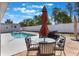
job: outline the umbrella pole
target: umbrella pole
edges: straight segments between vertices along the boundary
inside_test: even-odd
[[[75,35],[76,39],[77,41],[77,35]]]
[[[45,41],[45,35],[44,37],[44,43]]]

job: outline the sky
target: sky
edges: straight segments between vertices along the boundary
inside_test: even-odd
[[[48,14],[48,17],[51,18],[52,13],[52,9],[55,7],[61,8],[61,10],[66,10],[66,7],[65,7],[67,3],[68,2],[11,2],[13,3],[9,3],[8,6],[8,7],[5,13],[1,22],[3,23],[7,20],[5,19],[10,19],[14,22],[12,23],[18,23],[24,20],[25,19],[32,18],[36,15],[41,15],[42,13],[42,9],[45,4]]]

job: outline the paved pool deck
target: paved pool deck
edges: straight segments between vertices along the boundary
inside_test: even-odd
[[[23,51],[28,49],[26,49],[25,39],[23,38],[18,38],[16,39],[12,37],[10,33],[4,33],[6,34],[1,34],[1,56],[10,56]],[[27,33],[31,33],[37,35],[32,37],[34,38],[38,37],[38,34],[37,33],[29,32],[25,32]]]
[[[27,48],[26,48],[25,39],[24,38],[17,39],[13,38],[10,33],[1,34],[1,56],[11,56],[11,55],[15,55],[15,56],[26,56],[26,53],[27,53]],[[74,38],[74,37],[66,37],[65,53],[66,53],[66,56],[75,56],[78,55],[79,56],[79,42],[71,40],[71,38]],[[38,33],[35,33],[35,32],[28,32],[28,33],[31,33],[37,35],[37,36],[33,36],[32,39],[35,39],[38,38]],[[33,52],[31,52],[31,54],[37,53],[33,51]],[[24,31],[23,31],[24,32]],[[26,33],[27,33],[27,32]]]

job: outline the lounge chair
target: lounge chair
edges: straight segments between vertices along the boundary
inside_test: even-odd
[[[31,44],[31,41],[29,39],[31,38],[25,38],[25,41],[27,49],[27,54],[26,55],[28,56],[30,51],[38,50],[38,44]]]
[[[55,55],[55,44],[56,46],[55,42],[47,43],[49,42],[40,42],[39,45],[39,50],[38,55],[42,56],[46,56]]]
[[[59,40],[56,41],[56,46],[55,50],[57,51],[61,51],[60,55],[62,55],[62,51],[64,54],[65,55],[66,55],[65,52],[64,47],[65,49],[65,44],[66,38],[63,36],[59,36],[61,37],[57,39]]]

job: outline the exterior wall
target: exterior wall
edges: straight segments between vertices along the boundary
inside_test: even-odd
[[[7,24],[1,23],[0,26],[0,32],[9,32],[16,31],[20,30],[20,25],[14,24]],[[16,29],[15,27],[16,25]]]
[[[64,24],[52,25],[48,25],[49,31],[56,31],[57,30],[59,32],[65,32],[74,33],[74,23],[70,23],[68,24]],[[22,27],[22,30],[33,31],[40,31],[41,25],[40,26],[36,26],[26,27]],[[78,31],[77,31],[79,34],[79,22],[77,28]]]
[[[15,31],[21,30],[19,29],[21,28],[20,25],[16,24],[15,24],[12,25],[12,30]]]

